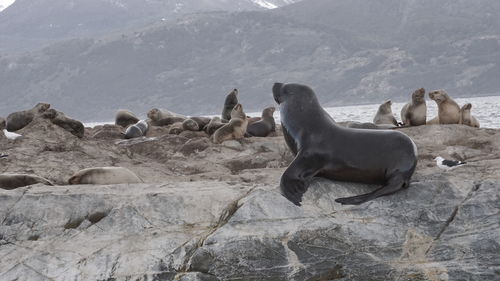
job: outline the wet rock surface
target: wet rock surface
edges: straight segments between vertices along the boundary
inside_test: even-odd
[[[8,157],[0,159],[0,173],[30,173],[49,179],[55,186],[35,185],[0,191],[0,280],[183,280],[187,281],[248,280],[498,280],[500,276],[500,130],[473,128],[459,125],[427,126],[399,129],[414,139],[419,151],[419,162],[409,188],[396,194],[374,200],[359,206],[343,206],[334,202],[335,198],[363,194],[376,186],[315,179],[304,198],[303,207],[296,207],[278,193],[280,175],[293,158],[281,136],[230,141],[217,145],[204,136],[189,137],[168,134],[154,127],[150,136],[128,140],[119,139],[119,130],[113,127],[86,129],[82,139],[41,118],[18,132],[24,136],[16,140],[0,139],[1,149]],[[67,179],[81,168],[119,166],[128,168],[144,180],[145,184],[93,185],[66,186]],[[447,172],[437,168],[433,158],[439,156],[468,162],[463,166]]]

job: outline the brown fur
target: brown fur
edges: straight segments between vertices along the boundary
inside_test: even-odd
[[[221,118],[219,117],[215,117],[211,119],[211,120],[208,124],[205,129],[205,132],[209,135],[211,135],[215,133],[215,131],[225,125],[225,123],[222,123]]]
[[[375,124],[391,124],[397,126],[397,121],[394,116],[391,108],[392,102],[389,100],[379,106],[379,108],[373,120],[374,125]]]
[[[427,110],[425,98],[425,88],[421,88],[417,90],[412,94],[412,100],[403,107],[401,111],[401,119],[404,126],[418,126],[426,124],[426,114]]]
[[[128,110],[118,110],[115,116],[115,124],[125,128],[136,123],[140,120],[135,114]]]
[[[20,187],[41,183],[47,185],[53,185],[53,183],[46,179],[35,175],[19,174],[0,174],[0,188],[6,189],[11,190],[9,189],[14,189]]]
[[[83,125],[80,121],[67,117],[64,113],[57,111],[54,109],[49,109],[41,115],[45,118],[50,119],[53,124],[57,125],[62,128],[76,136],[80,138],[84,137],[84,133],[85,129]]]
[[[470,103],[466,103],[460,110],[460,119],[459,124],[461,124],[473,127],[479,128],[480,126],[479,121],[472,115],[471,114],[471,110],[472,106]]]
[[[186,118],[186,117],[176,114],[166,110],[161,110],[157,108],[152,108],[147,114],[148,117],[151,121],[151,125],[156,126],[166,126],[171,125],[178,122],[183,122]]]
[[[135,183],[142,183],[143,181],[136,175],[131,171],[125,168],[121,167],[98,167],[94,168],[89,168],[81,170],[74,174],[68,181],[69,184],[112,184]]]
[[[183,130],[194,131],[198,131],[200,130],[199,125],[197,122],[192,119],[187,119],[182,122],[182,126]]]
[[[429,97],[437,103],[438,107],[438,124],[459,124],[460,118],[460,108],[456,102],[451,98],[449,96],[444,90],[438,90],[429,93]],[[431,120],[426,124],[434,124],[435,120]]]
[[[248,123],[248,119],[245,113],[241,104],[237,104],[233,109],[231,113],[231,121],[220,128],[214,133],[213,138],[214,143],[221,143],[226,140],[235,139],[240,139],[244,138],[247,129]]]
[[[19,130],[23,128],[27,125],[32,122],[35,117],[40,116],[44,112],[50,108],[50,104],[46,103],[38,103],[36,106],[29,110],[21,111],[12,113],[8,115],[6,122],[6,129],[9,131],[15,131]]]

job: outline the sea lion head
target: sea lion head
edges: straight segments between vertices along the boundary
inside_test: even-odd
[[[438,90],[430,92],[429,93],[429,97],[433,100],[438,104],[439,104],[449,99],[448,95],[447,94],[444,90]]]
[[[48,119],[52,119],[57,118],[55,117],[59,114],[58,113],[55,109],[50,109],[46,110],[46,111],[42,113],[42,117]]]
[[[463,105],[461,109],[462,111],[466,110],[470,110],[472,106],[471,103],[467,103]]]
[[[246,114],[244,113],[242,104],[238,104],[240,103],[236,104],[231,112],[231,119],[234,118],[239,118],[245,120],[246,118]]]
[[[159,117],[159,113],[160,113],[159,109],[155,108],[151,109],[147,114],[147,117],[154,121],[156,121],[160,119]]]
[[[391,110],[392,102],[391,100],[387,100],[386,102],[382,103],[379,107],[379,112],[382,113],[392,113],[392,108]]]
[[[424,103],[425,101],[425,90],[424,88],[420,88],[415,91],[414,92],[412,95],[412,101],[415,103]]]
[[[267,116],[269,117],[273,117],[273,115],[275,111],[275,107],[268,107],[263,110],[262,115],[263,118]]]
[[[35,107],[38,112],[38,113],[42,113],[49,109],[51,105],[48,103],[38,103]]]
[[[297,84],[291,84],[275,83],[272,89],[274,98],[277,103],[281,104],[287,101],[291,101],[296,100],[302,102],[300,103],[307,102],[311,103],[316,102],[317,104],[317,100],[313,90],[309,87],[305,85]]]

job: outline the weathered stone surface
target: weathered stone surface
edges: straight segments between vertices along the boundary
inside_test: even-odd
[[[56,186],[35,185],[14,190],[0,190],[0,280],[181,280],[185,281],[262,280],[495,280],[500,279],[500,192],[500,131],[455,125],[414,127],[401,129],[415,140],[420,153],[418,166],[409,188],[393,195],[376,199],[360,206],[343,206],[334,202],[335,198],[363,194],[376,186],[315,179],[304,198],[303,207],[296,207],[278,193],[279,177],[292,158],[281,138],[250,138],[228,145],[215,145],[205,140],[198,144],[203,150],[183,153],[194,140],[172,135],[115,142],[90,138],[78,139],[56,126],[40,124],[25,133],[27,137],[15,142],[7,141],[3,152],[10,156],[0,162],[2,172],[33,172],[64,185]],[[89,166],[125,166],[146,180],[145,184],[94,186],[65,186],[64,182],[72,171]],[[450,171],[439,170],[432,159],[438,155],[467,161],[466,165]]]

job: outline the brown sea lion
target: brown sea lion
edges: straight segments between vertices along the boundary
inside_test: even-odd
[[[140,119],[133,113],[131,111],[122,109],[123,110],[118,110],[115,116],[115,124],[125,128],[140,121]]]
[[[213,135],[213,142],[219,144],[227,140],[236,139],[240,139],[244,138],[247,124],[247,120],[243,120],[238,118],[232,118],[229,123],[227,123],[216,131]]]
[[[267,137],[270,133],[275,131],[276,129],[275,119],[274,119],[273,115],[275,111],[275,107],[268,107],[263,110],[261,120],[248,125],[247,128],[247,133],[252,136],[261,137]]]
[[[182,126],[183,130],[194,131],[198,131],[200,130],[199,125],[197,122],[190,118],[188,118],[182,122]]]
[[[179,135],[180,133],[184,131],[183,127],[182,122],[177,122],[171,125],[170,125],[168,133],[171,134]]]
[[[6,189],[11,190],[9,189],[14,189],[20,187],[27,186],[35,184],[40,183],[47,185],[53,185],[53,183],[46,179],[35,175],[21,174],[0,174],[0,188]]]
[[[186,118],[186,117],[169,111],[167,110],[161,110],[157,108],[152,108],[147,114],[148,117],[151,121],[151,125],[156,126],[166,126],[171,125],[178,122],[183,122]]]
[[[221,119],[228,120],[232,119],[231,118],[231,113],[234,107],[238,104],[238,100],[237,95],[238,97],[238,91],[237,89],[233,89],[226,97],[224,104],[223,111],[222,109]]]
[[[210,135],[214,134],[216,130],[228,123],[222,123],[221,118],[219,117],[215,117],[211,119],[211,120],[208,124],[205,129],[205,132],[209,135]]]
[[[459,124],[467,125],[468,126],[479,128],[480,126],[479,122],[472,114],[471,116],[471,111],[472,105],[469,103],[465,103],[460,110],[460,120]]]
[[[35,107],[29,110],[22,111],[16,112],[9,114],[6,120],[6,127],[7,131],[15,131],[19,130],[23,128],[27,125],[37,116],[38,116],[50,108],[50,104],[46,103],[38,103]]]
[[[62,112],[58,111],[54,109],[49,109],[42,113],[42,117],[49,119],[54,124],[60,127],[74,135],[80,138],[84,137],[85,129],[83,123],[77,120],[68,117]]]
[[[425,88],[421,88],[413,92],[412,96],[412,100],[403,107],[401,111],[401,119],[404,126],[418,126],[426,124],[426,118],[427,108],[425,98]]]
[[[143,182],[139,177],[127,168],[119,167],[98,167],[94,168],[89,168],[81,170],[74,174],[68,181],[69,184],[103,184],[101,185],[110,184],[138,183]]]
[[[460,108],[456,102],[451,98],[449,96],[444,90],[437,90],[429,93],[430,98],[435,101],[438,106],[438,113],[437,120],[435,118],[426,123],[428,124],[459,124],[460,118]]]
[[[190,117],[190,119],[194,120],[197,124],[198,122],[199,130],[203,130],[209,123],[211,120],[211,118],[207,117]]]
[[[391,108],[392,102],[389,100],[379,106],[379,108],[373,120],[373,123],[378,125],[379,124],[391,124],[396,126],[398,125],[397,121],[394,116]]]

